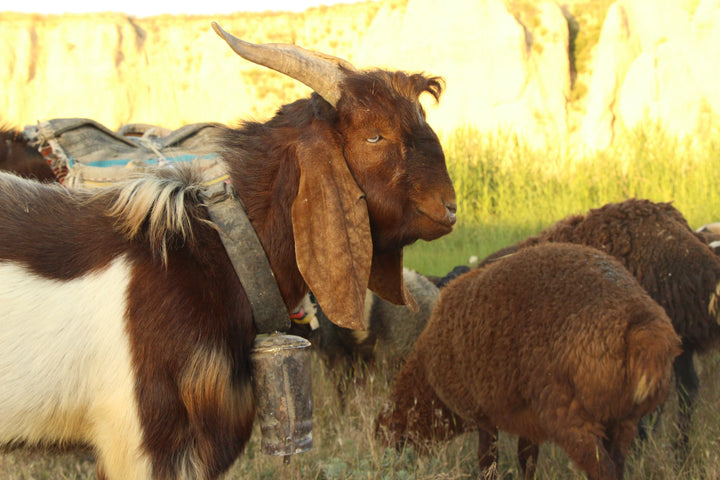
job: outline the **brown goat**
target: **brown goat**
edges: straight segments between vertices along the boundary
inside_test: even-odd
[[[71,190],[0,173],[0,433],[0,444],[90,444],[97,454],[99,479],[213,479],[225,472],[243,450],[251,434],[255,411],[251,382],[250,352],[257,332],[249,300],[209,217],[203,184],[194,171],[179,166],[96,191]],[[414,304],[402,278],[402,247],[419,239],[432,240],[450,232],[455,222],[455,195],[438,138],[427,123],[418,97],[426,91],[437,99],[442,91],[440,78],[399,72],[357,71],[346,62],[289,45],[251,45],[215,28],[240,55],[309,84],[315,91],[312,97],[284,106],[268,123],[247,123],[224,132],[224,160],[234,187],[260,240],[286,306],[291,311],[311,288],[330,320],[355,328],[363,324],[363,305],[367,287],[394,303]]]
[[[648,292],[666,311],[683,342],[683,353],[677,357],[674,364],[679,402],[679,425],[682,435],[681,450],[686,451],[688,446],[688,432],[699,384],[693,361],[695,352],[702,352],[717,346],[720,339],[718,292],[720,288],[720,260],[707,245],[704,239],[690,228],[681,212],[668,203],[657,203],[639,199],[629,199],[619,203],[611,203],[582,215],[574,215],[561,220],[539,234],[489,256],[482,263],[487,262],[522,248],[547,242],[568,242],[592,246],[612,255],[622,262]]]
[[[627,448],[637,432],[638,420],[662,403],[669,389],[672,359],[680,352],[680,341],[663,309],[655,303],[619,261],[596,249],[570,244],[547,244],[521,250],[494,263],[461,276],[442,289],[427,327],[422,333],[409,360],[397,377],[392,394],[393,406],[386,409],[378,418],[378,433],[394,445],[403,440],[422,445],[422,441],[442,439],[473,426],[480,427],[480,467],[489,479],[496,476],[498,429],[520,435],[524,445],[536,445],[547,440],[558,443],[591,479],[622,479]],[[534,478],[534,464],[524,464],[528,457],[520,453],[526,479]]]
[[[27,143],[21,133],[11,128],[0,126],[0,171],[8,171],[27,178],[31,178],[42,181],[55,181],[56,177],[50,166],[38,151]]]

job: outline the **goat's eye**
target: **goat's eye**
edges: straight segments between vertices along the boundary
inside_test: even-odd
[[[379,142],[382,138],[380,135],[376,135],[376,136],[369,138],[367,138],[367,142],[370,143],[375,143]]]

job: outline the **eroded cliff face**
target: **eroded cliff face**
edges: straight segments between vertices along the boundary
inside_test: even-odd
[[[247,13],[224,16],[168,16],[134,18],[118,14],[94,14],[53,16],[0,13],[0,120],[18,127],[52,117],[90,117],[113,128],[129,122],[156,123],[172,128],[191,122],[212,121],[231,123],[241,119],[262,119],[271,115],[282,104],[310,94],[309,89],[295,81],[241,59],[213,31],[209,23],[216,21],[233,34],[252,42],[278,42],[293,43],[352,59],[352,48],[374,18],[379,6],[372,2],[327,8],[316,8],[300,13]]]
[[[232,124],[243,119],[266,119],[281,105],[311,93],[300,83],[238,58],[212,30],[209,23],[216,20],[228,31],[251,42],[292,42],[348,59],[360,68],[379,66],[424,72],[445,77],[448,88],[438,107],[428,103],[429,122],[438,130],[448,132],[460,126],[473,126],[481,131],[512,130],[539,147],[573,138],[594,149],[610,144],[617,129],[649,117],[666,123],[672,131],[692,134],[717,127],[720,98],[714,79],[720,77],[720,2],[713,0],[663,0],[659,3],[640,0],[620,0],[609,9],[592,68],[592,75],[582,111],[568,107],[572,97],[572,37],[569,26],[577,23],[570,13],[553,2],[530,2],[532,10],[521,22],[503,0],[453,0],[452,9],[433,0],[388,0],[313,9],[301,13],[239,14],[228,16],[164,16],[139,19],[117,14],[49,16],[0,13],[0,121],[19,127],[56,117],[90,117],[114,129],[125,123],[153,123],[173,128],[192,122],[213,121]]]
[[[535,23],[532,30],[518,21],[501,1],[455,0],[451,10],[438,12],[438,3],[433,0],[411,0],[404,13],[395,15],[381,10],[362,43],[359,55],[362,60],[402,69],[420,69],[444,76],[447,82],[447,91],[438,109],[428,108],[431,123],[444,130],[469,125],[484,131],[512,129],[536,144],[556,141],[567,134],[566,102],[570,92],[570,72],[568,56],[568,24],[560,7],[551,2],[535,2]]]
[[[640,0],[620,0],[610,7],[605,20],[595,60],[593,81],[590,87],[587,111],[583,120],[581,132],[583,144],[595,148],[604,148],[610,144],[619,128],[632,127],[647,119],[660,122],[671,132],[681,135],[709,135],[720,126],[720,91],[717,80],[720,76],[720,2],[716,0],[659,0],[651,2]]]
[[[117,15],[98,15],[51,17],[16,16],[10,18],[6,15],[0,21],[0,48],[4,53],[0,59],[0,80],[4,88],[0,96],[0,115],[11,124],[22,125],[49,118],[64,117],[90,117],[112,128],[131,122],[155,123],[174,128],[189,122],[202,121],[230,122],[238,118],[265,113],[264,104],[271,101],[279,106],[280,89],[285,88],[300,90],[293,82],[278,82],[269,71],[261,74],[272,79],[267,82],[281,85],[263,90],[258,83],[257,68],[233,54],[210,28],[210,19],[165,17],[139,20]],[[230,31],[239,30],[240,19],[217,18]]]

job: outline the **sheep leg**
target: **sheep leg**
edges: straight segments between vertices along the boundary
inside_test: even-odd
[[[675,359],[673,366],[675,372],[679,404],[679,415],[678,424],[681,434],[680,445],[676,445],[684,457],[687,453],[689,444],[689,433],[695,400],[697,396],[699,388],[699,380],[694,365],[693,357],[694,352],[689,349],[684,349],[682,353]]]
[[[490,431],[483,428],[478,428],[479,435],[478,455],[480,474],[480,478],[484,480],[495,480],[497,476],[498,446],[497,443],[498,437],[498,433],[497,429]]]
[[[633,440],[637,434],[637,420],[629,420],[620,423],[607,431],[607,436],[604,442],[605,447],[614,463],[618,480],[622,480],[624,476],[625,461],[628,450]]]
[[[517,454],[520,467],[524,480],[533,480],[535,477],[535,472],[537,464],[537,460],[539,455],[539,445],[519,436]]]

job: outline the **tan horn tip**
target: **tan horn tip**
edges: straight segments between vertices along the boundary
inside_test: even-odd
[[[233,42],[238,43],[246,43],[241,40],[236,38],[231,34],[223,29],[217,22],[213,21],[211,25],[216,34],[220,37],[226,42],[234,49]]]
[[[226,36],[228,33],[223,29],[221,28],[217,22],[213,21],[212,23],[211,21],[211,25],[214,31],[215,31],[217,35],[224,39],[227,39]]]

